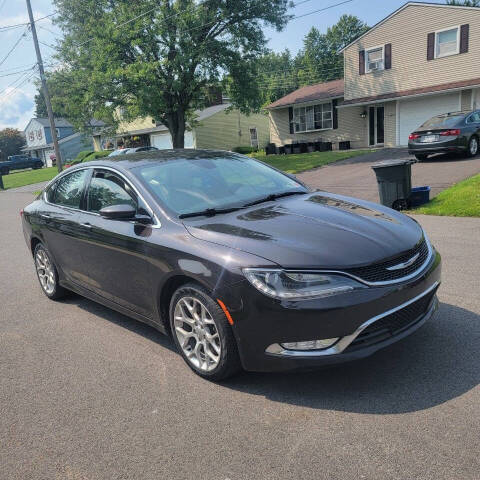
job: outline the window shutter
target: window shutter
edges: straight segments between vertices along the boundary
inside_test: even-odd
[[[469,24],[465,24],[461,26],[460,35],[460,47],[459,52],[462,53],[466,53],[468,52],[469,44]]]
[[[338,111],[336,107],[337,107],[338,101],[339,100],[336,99],[332,100],[332,115],[333,121],[332,123],[333,129],[338,129]]]
[[[293,112],[293,107],[289,107],[288,111],[289,113],[289,130],[290,134],[293,134],[294,132]]]
[[[388,44],[386,44],[384,48],[384,56],[385,54],[384,63],[384,68],[387,69],[391,69],[392,65],[392,44],[390,43]]]
[[[427,60],[429,61],[434,59],[435,41],[435,33],[429,33],[427,37]]]
[[[359,50],[359,75],[364,75],[365,73],[365,50],[361,50],[360,52]]]

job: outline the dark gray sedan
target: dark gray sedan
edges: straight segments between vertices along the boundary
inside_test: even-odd
[[[408,145],[409,153],[414,155],[420,161],[425,160],[429,155],[437,153],[460,153],[470,157],[477,155],[479,147],[480,129],[480,110],[470,111],[472,110],[442,114],[433,117],[420,126],[417,130],[409,135],[409,141]]]

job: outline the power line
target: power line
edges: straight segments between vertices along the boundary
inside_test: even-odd
[[[27,78],[31,78],[35,75],[35,71],[31,71],[35,69],[31,68],[33,69],[28,70],[32,72],[31,74],[25,73],[18,78],[16,79],[12,82],[0,92],[0,96],[4,95],[3,96],[0,100],[6,100],[6,99],[11,97],[14,92],[24,84]],[[7,92],[7,90],[15,85],[16,84],[17,84],[12,91],[11,91],[7,93]],[[6,93],[6,97],[4,94]]]
[[[1,73],[0,78],[16,75],[17,75],[21,73],[27,72],[31,71],[33,67],[30,68],[13,72],[6,74],[2,74]]]
[[[300,15],[295,16],[291,19],[293,20],[301,18],[330,9],[344,4],[352,2],[354,0],[347,0],[319,9]]]
[[[28,26],[25,30],[13,46],[8,52],[5,56],[0,62],[0,66],[5,62],[10,55],[16,48],[20,43],[22,40],[26,35],[28,31]]]
[[[24,26],[30,25],[29,21],[24,23],[21,23],[3,26],[4,27],[0,27],[0,33],[4,31],[7,31]],[[53,16],[57,13],[59,13],[56,11],[52,13],[39,18],[33,21],[36,23],[45,19]]]

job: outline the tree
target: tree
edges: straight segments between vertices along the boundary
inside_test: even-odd
[[[281,30],[288,21],[288,0],[251,0],[244,2],[233,0],[136,0],[54,0],[58,13],[58,22],[65,36],[59,47],[58,57],[63,67],[55,73],[55,81],[62,86],[68,118],[79,128],[91,118],[106,120],[115,119],[115,112],[120,106],[128,119],[137,116],[150,116],[166,125],[171,133],[174,147],[183,147],[186,124],[194,119],[194,110],[203,106],[205,88],[218,82],[222,76],[228,75],[228,93],[234,106],[246,113],[260,109],[259,85],[252,66],[256,58],[265,52],[266,39],[263,32],[264,24]]]
[[[297,57],[296,61],[298,68],[298,76],[300,85],[305,85],[333,80],[339,78],[343,78],[344,72],[343,55],[339,54],[339,50],[350,43],[368,30],[370,28],[356,16],[348,15],[342,15],[336,24],[328,28],[325,34],[320,33],[314,26],[306,36],[304,40],[304,47]]]
[[[446,3],[449,5],[463,6],[476,7],[480,7],[480,0],[446,0]]]
[[[0,131],[0,158],[5,159],[9,156],[20,153],[20,148],[25,144],[25,140],[23,136],[19,130],[10,128],[6,128]]]

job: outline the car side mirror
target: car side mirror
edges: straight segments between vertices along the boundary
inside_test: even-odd
[[[120,205],[115,205],[102,208],[98,213],[104,218],[114,220],[131,220],[135,219],[136,213],[136,209],[128,204],[118,204]]]

